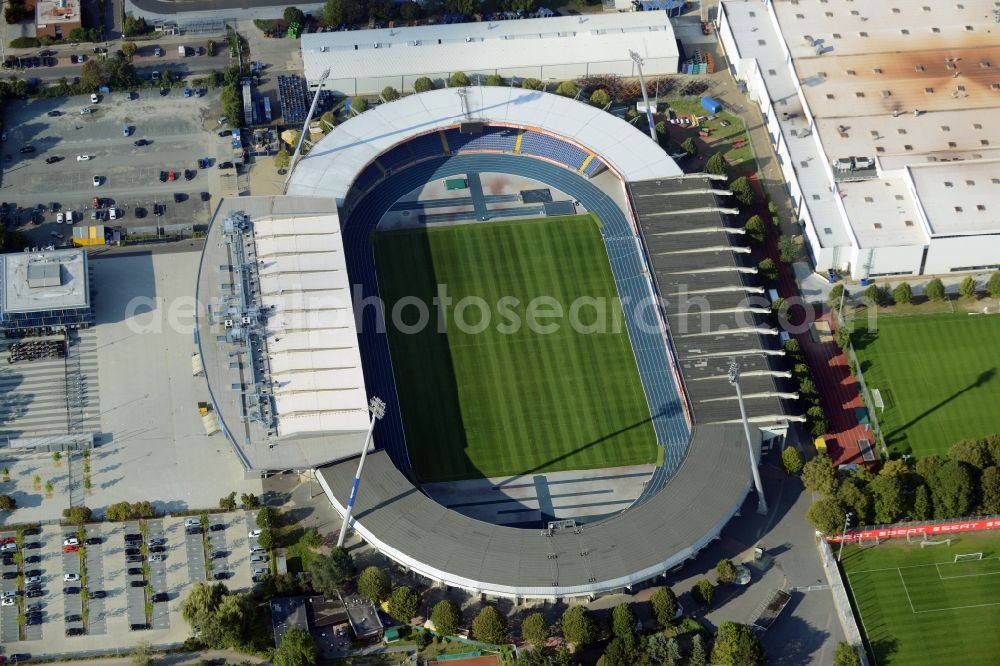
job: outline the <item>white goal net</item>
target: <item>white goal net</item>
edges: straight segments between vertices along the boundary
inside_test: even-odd
[[[951,543],[951,539],[950,538],[946,539],[934,541],[930,540],[925,540],[920,543],[921,548],[931,546],[944,545],[950,547]]]
[[[980,552],[978,553],[960,554],[956,554],[954,558],[954,562],[966,561],[975,560],[981,560],[984,553]]]

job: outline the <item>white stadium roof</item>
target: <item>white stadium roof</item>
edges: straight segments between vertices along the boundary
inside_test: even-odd
[[[297,165],[287,194],[327,196],[335,198],[340,206],[358,174],[379,155],[396,145],[418,135],[454,126],[469,120],[542,130],[574,142],[596,155],[626,182],[682,175],[676,164],[658,145],[625,121],[587,104],[557,95],[511,87],[482,87],[466,88],[467,115],[458,89],[444,89],[408,96],[387,104],[380,105],[345,122],[320,141]]]
[[[536,67],[540,64],[566,64],[607,61],[617,63],[629,60],[629,51],[634,50],[647,59],[677,59],[678,49],[669,20],[664,12],[626,13],[390,28],[371,30],[302,34],[301,41],[305,78],[312,84],[319,80],[323,71],[330,69],[329,79],[346,79],[362,74],[367,77],[395,77],[421,72],[450,72],[459,69],[469,72]],[[593,71],[592,74],[620,73],[617,67],[608,71]]]
[[[254,218],[254,236],[259,267],[261,305],[272,309],[266,321],[269,333],[268,352],[276,411],[278,436],[283,438],[295,435],[365,431],[368,426],[367,400],[355,328],[350,289],[337,214]]]

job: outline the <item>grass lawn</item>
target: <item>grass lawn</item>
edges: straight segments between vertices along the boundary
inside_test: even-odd
[[[1000,633],[995,629],[1000,622],[1000,534],[985,532],[954,537],[950,546],[941,545],[921,549],[917,543],[909,544],[903,539],[892,539],[872,548],[845,547],[842,567],[846,574],[855,610],[859,612],[868,644],[877,666],[892,664],[912,665],[977,664],[996,663],[1000,648]],[[983,559],[954,563],[955,554],[983,552]]]
[[[588,215],[547,219],[456,225],[378,233],[373,236],[381,292],[388,315],[399,300],[410,295],[429,305],[442,284],[454,302],[445,314],[447,333],[437,333],[436,313],[420,333],[407,333],[389,325],[389,342],[411,463],[418,482],[440,481],[649,463],[655,462],[658,448],[603,241],[595,219]],[[559,324],[556,332],[540,333],[527,326],[528,303],[537,297],[548,297],[567,314],[572,301],[587,296],[606,302],[605,332],[574,332],[568,317],[538,322]],[[491,322],[481,332],[458,328],[456,320],[472,325],[483,323],[481,309],[455,307],[465,297],[480,297],[487,305]],[[416,308],[400,310],[405,326],[417,321]],[[583,324],[595,322],[594,309],[587,307],[578,316]],[[515,315],[523,325],[508,326]]]
[[[951,444],[962,438],[978,437],[1000,431],[995,412],[1000,395],[1000,381],[997,377],[997,355],[1000,350],[1000,317],[962,314],[939,314],[904,316],[879,316],[876,330],[870,330],[864,322],[856,323],[853,340],[868,387],[880,390],[886,409],[877,415],[887,444],[894,451],[922,456],[946,453]]]
[[[678,144],[689,136],[693,137],[705,155],[709,157],[713,154],[721,151],[728,162],[732,173],[755,172],[757,168],[748,134],[741,119],[725,111],[720,111],[714,120],[707,120],[701,124],[701,129],[711,129],[711,137],[703,138],[697,136],[698,128],[687,129],[671,126],[672,135],[679,137]],[[700,97],[683,97],[662,100],[679,115],[706,116],[711,114],[700,104]],[[741,138],[746,140],[745,145],[739,148],[733,147],[733,141]],[[723,119],[730,125],[722,126]]]

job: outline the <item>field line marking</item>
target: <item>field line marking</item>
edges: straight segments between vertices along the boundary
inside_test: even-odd
[[[1000,602],[993,602],[993,603],[970,605],[954,607],[931,609],[913,612],[917,614],[923,613],[942,612],[966,609],[989,607],[1000,605]]]
[[[912,603],[912,600],[910,596],[904,579],[900,568],[896,569],[902,584],[909,603],[911,607],[911,612],[916,613]]]
[[[848,576],[869,573],[878,573],[895,570],[928,567],[932,566],[937,567],[943,564],[959,564],[954,562],[936,562],[934,563],[930,563],[914,565],[910,565],[899,567],[888,567],[884,568],[855,571],[849,572]],[[994,557],[992,558],[986,558],[976,561],[985,561],[988,559],[1000,559],[1000,557]]]
[[[956,579],[970,577],[977,577],[993,575],[1000,575],[1000,572],[992,572],[973,574],[968,574],[949,576],[941,576],[939,571],[939,580],[945,580]]]

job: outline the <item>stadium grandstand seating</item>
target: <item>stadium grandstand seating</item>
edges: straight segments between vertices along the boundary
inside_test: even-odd
[[[518,129],[503,127],[490,127],[486,126],[481,134],[462,134],[456,130],[447,130],[446,135],[448,144],[452,152],[492,151],[503,152],[514,152]]]
[[[536,156],[552,160],[576,170],[580,168],[589,155],[585,150],[548,134],[527,130],[522,137],[521,146],[521,154]]]

